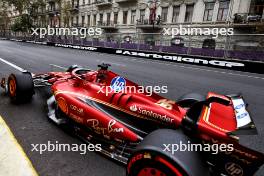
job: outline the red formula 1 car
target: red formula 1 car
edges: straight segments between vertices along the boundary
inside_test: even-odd
[[[31,99],[36,88],[43,86],[51,87],[52,96],[47,100],[48,108],[48,118],[63,128],[70,131],[88,143],[101,144],[101,152],[106,155],[116,160],[127,164],[127,175],[132,176],[155,175],[198,176],[203,176],[212,174],[217,175],[240,176],[252,176],[264,162],[263,154],[245,147],[239,144],[239,135],[256,133],[256,129],[241,95],[221,95],[210,92],[205,97],[194,93],[182,96],[176,102],[162,97],[154,93],[149,95],[138,85],[113,72],[108,70],[109,64],[100,64],[98,71],[86,69],[76,66],[72,66],[64,72],[50,72],[42,74],[34,74],[26,72],[19,74],[11,74],[8,79],[2,79],[2,86],[6,91],[13,102],[23,102]]]

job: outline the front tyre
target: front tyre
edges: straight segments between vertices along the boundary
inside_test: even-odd
[[[209,171],[208,167],[205,162],[202,158],[200,152],[185,150],[187,151],[179,151],[179,150],[172,152],[167,150],[164,145],[170,144],[170,146],[174,145],[180,145],[180,143],[186,144],[190,144],[191,140],[182,132],[180,130],[160,129],[151,133],[147,136],[144,139],[139,145],[136,150],[131,156],[128,162],[127,167],[127,176],[183,176],[209,176]]]
[[[27,102],[31,100],[34,93],[34,85],[32,77],[30,73],[26,72],[27,73],[17,74],[11,74],[8,78],[8,94],[12,102],[17,103]]]

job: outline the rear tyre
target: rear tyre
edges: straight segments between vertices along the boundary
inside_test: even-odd
[[[187,150],[185,151],[180,151],[178,150],[173,152],[167,150],[164,145],[169,145],[171,150],[173,144],[178,145],[181,143],[186,145],[191,143],[191,141],[185,134],[178,130],[178,131],[166,129],[161,129],[153,132],[148,135],[137,148],[135,152],[131,156],[128,162],[127,167],[127,176],[153,176],[157,175],[162,176],[209,176],[209,170],[207,166],[205,161],[202,160],[199,152]]]
[[[21,74],[11,74],[8,79],[8,94],[12,102],[17,103],[22,103],[27,102],[31,100],[34,93],[34,85],[32,77],[30,73],[23,73]]]

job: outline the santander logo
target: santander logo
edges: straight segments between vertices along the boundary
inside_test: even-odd
[[[138,107],[135,105],[133,105],[128,108],[133,112],[136,112],[145,116],[160,120],[166,122],[172,123],[174,119],[169,117],[168,118],[166,114],[164,115],[162,115],[158,113],[154,112],[150,110],[143,109],[142,107]]]
[[[136,112],[137,110],[137,106],[135,105],[131,106],[130,105],[130,109],[132,112]]]

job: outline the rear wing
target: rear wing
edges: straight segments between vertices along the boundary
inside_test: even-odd
[[[229,136],[234,137],[238,135],[248,135],[257,134],[257,130],[253,121],[250,115],[250,111],[248,110],[248,106],[245,101],[241,95],[230,95],[224,96],[209,92],[206,100],[201,102],[200,105],[198,104],[202,110],[199,115],[199,122],[225,133]],[[232,142],[234,150],[230,152],[220,152],[216,155],[210,155],[208,160],[214,165],[218,172],[228,176],[232,176],[236,175],[243,176],[253,176],[257,171],[264,163],[264,155],[261,153],[253,150],[244,146],[237,142]],[[208,143],[215,144],[219,144],[228,142],[223,138],[213,139]]]
[[[258,134],[256,127],[253,120],[250,115],[250,113],[248,109],[248,104],[245,103],[244,98],[240,95],[233,95],[229,96],[232,102],[233,108],[234,108],[237,125],[237,129],[235,131],[227,133],[230,135],[253,135]]]
[[[257,130],[255,126],[254,122],[250,115],[248,108],[248,106],[241,95],[230,95],[224,96],[209,92],[206,100],[198,102],[191,107],[187,113],[187,117],[192,117],[196,122],[201,123],[226,133],[231,136],[242,135],[253,135],[257,134]]]

